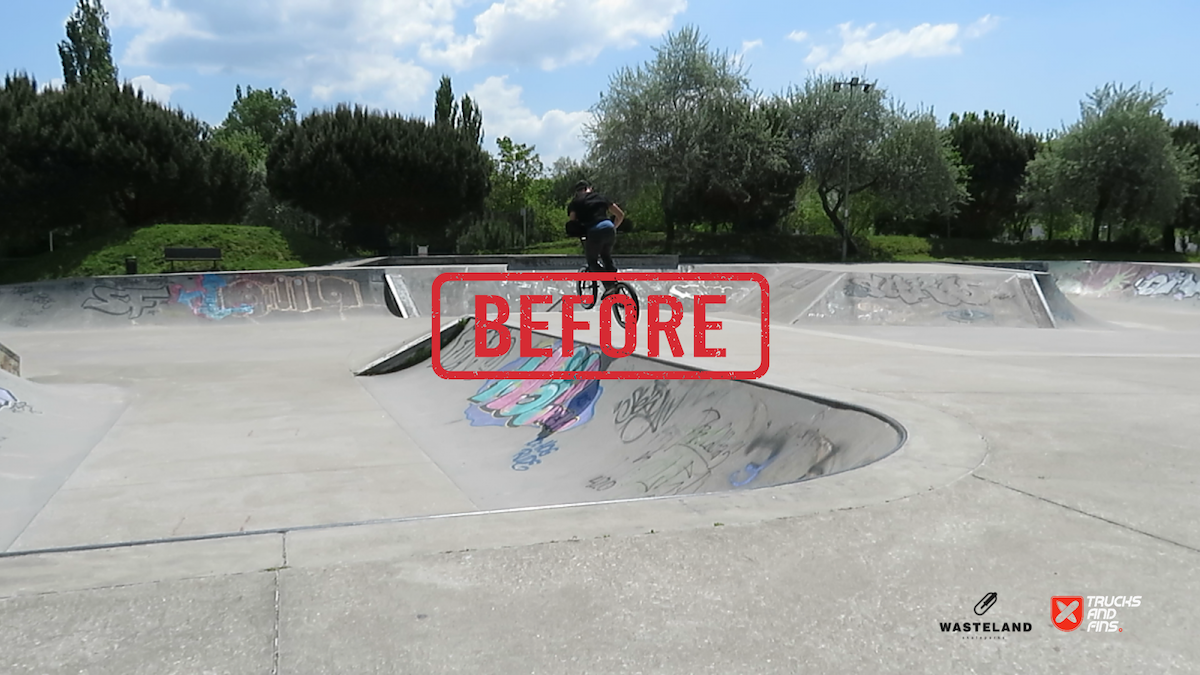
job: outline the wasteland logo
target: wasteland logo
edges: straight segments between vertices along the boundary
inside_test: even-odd
[[[939,622],[939,627],[943,633],[959,633],[963,639],[992,640],[1006,639],[1008,633],[1027,633],[1032,631],[1032,622],[1014,622],[976,621],[968,620],[966,621],[947,621]],[[973,606],[973,613],[977,616],[982,616],[995,606],[997,602],[997,593],[989,592]]]

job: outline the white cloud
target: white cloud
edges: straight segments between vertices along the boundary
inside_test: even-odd
[[[463,70],[486,63],[530,66],[551,70],[575,63],[591,62],[607,47],[628,48],[636,45],[639,40],[656,37],[668,30],[675,16],[686,10],[686,0],[598,0],[583,6],[576,0],[500,0],[475,17],[473,34],[467,36],[441,35],[420,47],[420,56],[426,61]]]
[[[507,76],[493,76],[474,86],[468,93],[482,109],[486,148],[495,152],[495,139],[507,135],[517,143],[534,145],[543,164],[549,168],[558,157],[568,156],[579,159],[586,153],[586,145],[582,138],[583,126],[593,117],[589,111],[576,111],[550,110],[539,116],[522,103],[522,87],[507,82]]]
[[[743,41],[742,45],[741,54],[743,55],[747,53],[753,49],[763,46],[763,40],[759,39],[748,41]]]
[[[951,23],[933,25],[928,23],[919,25],[906,32],[894,30],[874,38],[869,37],[876,27],[873,23],[861,28],[855,28],[849,23],[839,25],[842,43],[837,52],[830,55],[831,51],[828,46],[814,46],[805,61],[819,71],[843,70],[887,62],[902,57],[924,58],[959,54],[963,51],[960,37],[967,39],[978,38],[993,29],[998,23],[997,18],[987,15],[964,29],[959,24]]]
[[[455,8],[464,0],[272,0],[268,2],[246,2],[242,0],[214,0],[182,2],[167,0],[107,0],[112,26],[136,28],[136,32],[119,62],[119,66],[191,68],[203,74],[238,72],[278,77],[288,89],[305,90],[322,101],[336,94],[360,95],[374,102],[405,106],[423,100],[432,84],[432,75],[404,55],[427,41],[451,37]]]
[[[129,82],[137,89],[140,89],[147,97],[164,104],[169,103],[172,93],[177,90],[187,89],[187,85],[169,85],[157,82],[151,76],[145,75],[130,78]]]
[[[806,32],[797,30],[790,33],[786,36],[786,39],[796,42],[802,42],[807,39],[808,35]]]
[[[991,15],[986,15],[966,28],[964,32],[964,37],[971,39],[978,38],[996,28],[999,23],[999,18]]]

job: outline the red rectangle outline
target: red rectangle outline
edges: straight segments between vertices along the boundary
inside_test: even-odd
[[[616,276],[622,281],[753,281],[759,285],[761,292],[761,363],[755,371],[719,371],[697,370],[647,371],[446,371],[440,363],[441,339],[431,339],[432,353],[432,366],[436,374],[443,379],[464,380],[558,380],[562,379],[593,380],[633,379],[638,380],[682,380],[759,379],[765,375],[769,366],[769,283],[762,274],[750,272],[678,273],[622,272]],[[432,285],[432,335],[440,336],[441,322],[440,290],[443,284],[453,281],[500,281],[516,279],[539,281],[612,280],[613,274],[569,272],[550,273],[534,272],[458,272],[440,274]]]

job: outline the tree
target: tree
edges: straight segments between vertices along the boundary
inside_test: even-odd
[[[78,0],[75,10],[66,24],[67,39],[61,42],[58,47],[66,86],[82,85],[117,85],[117,70],[112,60],[110,35],[106,23],[108,15],[100,0]]]
[[[339,105],[336,109],[307,115],[300,123],[286,127],[271,148],[267,161],[267,182],[273,196],[316,215],[329,224],[344,222],[340,234],[345,244],[386,254],[394,236],[405,234],[430,238],[432,245],[445,245],[449,227],[457,218],[480,211],[489,190],[490,163],[486,153],[458,130],[422,120]]]
[[[481,147],[483,132],[481,111],[476,105],[469,95],[464,95],[461,101],[461,105],[455,102],[453,92],[451,79],[443,74],[435,98],[434,124],[440,126],[446,126],[457,130],[473,143]]]
[[[958,236],[991,239],[1003,233],[1005,227],[1020,219],[1021,209],[1018,198],[1024,179],[1026,166],[1036,154],[1039,142],[1034,134],[1019,132],[1018,122],[1002,113],[998,115],[986,110],[982,117],[971,111],[963,115],[952,114],[947,132],[958,155],[968,172],[967,186],[970,199],[948,223]]]
[[[1094,91],[1081,106],[1081,119],[1048,144],[1050,150],[1029,163],[1030,198],[1055,199],[1059,201],[1057,208],[1090,215],[1092,223],[1091,239],[1099,242],[1101,229],[1107,225],[1107,239],[1111,241],[1115,230],[1122,226],[1135,228],[1140,225],[1155,223],[1160,227],[1173,218],[1193,179],[1193,159],[1173,142],[1170,126],[1161,112],[1168,92],[1142,92],[1139,87],[1123,88],[1110,84]],[[1138,236],[1134,228],[1127,235]]]
[[[850,196],[868,190],[889,204],[889,210],[901,217],[953,212],[955,205],[966,199],[965,171],[957,159],[947,136],[940,130],[934,117],[927,113],[908,113],[898,104],[885,102],[885,92],[875,87],[867,91],[837,88],[832,78],[819,76],[809,79],[802,89],[793,87],[780,98],[788,115],[790,149],[794,162],[802,166],[812,179],[823,210],[839,235],[847,242],[850,255],[858,252],[842,212]]]
[[[510,137],[504,136],[497,140],[499,155],[495,160],[491,191],[489,197],[489,205],[492,210],[511,213],[525,207],[529,202],[534,181],[543,176],[544,168],[534,146],[514,143]]]
[[[705,109],[710,111],[746,95],[749,82],[729,53],[713,53],[694,27],[686,27],[677,34],[668,35],[663,45],[654,48],[656,59],[635,69],[624,67],[609,79],[609,90],[592,109],[595,118],[584,129],[589,146],[589,162],[604,179],[606,193],[631,195],[656,182],[662,186],[668,248],[674,244],[676,227],[686,216],[680,209],[712,173],[712,162],[707,152],[721,140],[707,133],[721,126],[710,118],[708,124],[702,121]]]
[[[1191,176],[1185,181],[1190,184],[1190,188],[1178,207],[1175,218],[1164,228],[1163,243],[1165,250],[1174,251],[1174,239],[1177,231],[1193,233],[1200,231],[1200,192],[1197,188],[1200,184],[1200,125],[1193,121],[1178,122],[1172,129],[1172,139],[1175,146],[1191,157]]]
[[[11,236],[21,239],[39,238],[52,229],[71,228],[86,234],[102,232],[114,227],[139,227],[160,222],[192,222],[225,218],[243,208],[248,197],[249,172],[233,154],[205,142],[206,126],[194,118],[144,98],[144,94],[127,83],[119,88],[70,87],[37,91],[35,82],[25,77],[9,77],[0,93],[0,159],[0,220]]]
[[[435,124],[446,125],[456,129],[458,125],[458,108],[454,99],[451,81],[450,77],[443,75],[435,95]]]
[[[296,123],[296,104],[285,89],[276,93],[272,88],[258,89],[247,86],[245,93],[239,84],[235,89],[235,99],[224,121],[211,135],[211,143],[240,158],[252,177],[251,195],[245,209],[232,215],[231,221],[276,227],[280,229],[298,229],[310,227],[313,220],[310,216],[277,202],[266,187],[266,161],[271,146],[284,128]]]
[[[236,97],[226,118],[213,135],[213,140],[244,156],[249,164],[259,171],[263,171],[268,150],[284,127],[296,121],[296,104],[285,89],[277,94],[272,88],[258,90],[248,86],[244,95],[239,84],[234,91]]]
[[[778,225],[794,207],[796,193],[805,176],[802,165],[789,161],[786,112],[777,101],[758,101],[748,96],[724,100],[708,101],[699,108],[695,120],[698,136],[704,139],[704,150],[698,154],[689,174],[672,194],[665,195],[672,214],[677,222],[707,223],[715,232],[719,225],[728,224],[737,232],[768,231]]]

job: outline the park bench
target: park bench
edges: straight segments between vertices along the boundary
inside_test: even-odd
[[[172,272],[176,262],[212,262],[214,271],[217,267],[217,263],[222,260],[221,248],[181,247],[165,247],[164,252],[164,260],[171,263]]]

